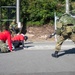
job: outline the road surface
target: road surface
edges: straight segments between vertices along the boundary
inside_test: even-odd
[[[10,53],[0,53],[0,75],[75,75],[75,47],[74,49],[75,44],[74,43],[70,41],[64,42],[61,48],[61,50],[59,54],[59,57],[58,58],[54,58],[50,55],[54,52],[54,49],[56,42],[31,42],[27,41],[25,44],[26,47],[23,49],[17,50]]]

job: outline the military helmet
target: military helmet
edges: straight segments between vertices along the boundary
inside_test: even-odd
[[[70,24],[74,24],[75,26],[75,20],[71,15],[66,13],[67,14],[62,15],[59,20],[59,22],[60,22],[64,25]]]

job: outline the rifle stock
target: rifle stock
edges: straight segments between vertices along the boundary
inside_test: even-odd
[[[49,38],[51,38],[57,33],[55,32],[51,34],[52,35],[47,36],[46,40]]]

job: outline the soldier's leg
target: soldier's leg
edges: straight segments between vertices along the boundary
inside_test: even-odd
[[[5,43],[1,41],[0,42],[0,49],[2,53],[8,52],[8,49],[6,43]]]
[[[62,36],[59,36],[59,38],[56,44],[55,51],[52,55],[54,57],[58,57],[58,53],[61,49],[62,42],[63,43],[66,39],[66,38]]]
[[[70,38],[75,44],[75,34],[72,34],[70,37]]]
[[[58,51],[62,50],[61,49],[61,47],[62,43],[67,39],[65,37],[61,36],[60,36],[56,44],[55,50]]]

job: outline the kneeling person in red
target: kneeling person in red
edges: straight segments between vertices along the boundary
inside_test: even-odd
[[[23,48],[24,46],[24,36],[20,34],[18,34],[13,37],[12,38],[12,43],[14,47],[14,48],[18,48],[22,45]]]
[[[12,45],[11,36],[10,30],[9,32],[8,29],[5,27],[4,27],[2,32],[0,32],[0,48],[1,52],[9,52],[10,51],[11,53],[12,49]],[[9,46],[9,50],[8,48]],[[8,45],[8,46],[7,47],[7,45]]]

